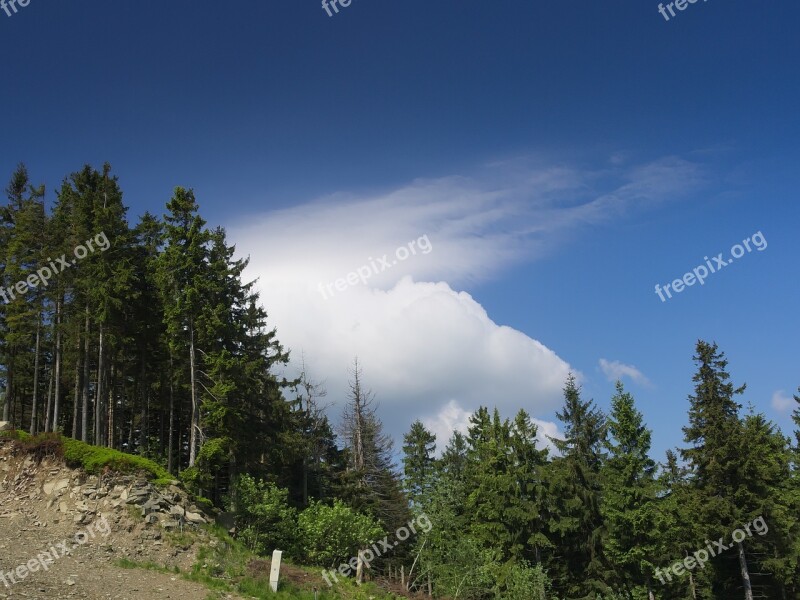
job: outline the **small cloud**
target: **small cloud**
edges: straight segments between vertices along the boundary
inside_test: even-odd
[[[458,431],[466,435],[468,429],[471,412],[463,409],[456,400],[450,400],[434,417],[422,420],[427,429],[436,435],[437,454],[441,455],[448,443],[454,431]]]
[[[647,377],[633,365],[629,365],[616,361],[611,361],[601,358],[599,361],[599,366],[609,381],[613,382],[621,379],[627,377],[639,385],[650,386],[651,384]]]
[[[778,390],[773,393],[771,401],[772,408],[778,412],[785,413],[789,411],[795,404],[794,400],[782,390]]]
[[[564,440],[564,434],[558,429],[558,424],[553,422],[532,418],[531,421],[538,427],[537,434],[538,448],[549,448],[551,456],[558,453],[555,445],[550,438],[554,438],[560,440]]]

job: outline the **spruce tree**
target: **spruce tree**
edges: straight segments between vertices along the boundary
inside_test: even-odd
[[[552,542],[555,547],[546,564],[554,582],[557,594],[578,600],[594,598],[596,594],[606,594],[612,591],[605,581],[608,575],[603,546],[603,523],[600,511],[601,486],[600,473],[604,459],[603,446],[606,434],[605,417],[592,400],[584,401],[574,375],[570,374],[564,388],[564,407],[556,414],[564,427],[564,439],[550,437],[560,454],[549,466],[549,502],[547,509],[548,527]]]
[[[436,445],[436,436],[425,428],[421,421],[415,419],[408,433],[404,434],[403,456],[404,478],[404,486],[408,497],[412,504],[418,504],[421,497],[428,493],[434,469]]]
[[[651,432],[644,424],[642,414],[636,409],[633,396],[625,390],[621,382],[616,381],[616,392],[611,401],[611,411],[607,423],[609,436],[605,445],[608,452],[608,458],[601,471],[603,489],[601,509],[605,524],[607,536],[605,548],[608,559],[614,567],[612,586],[628,599],[639,598],[644,591],[650,597],[653,592],[652,576],[654,569],[653,561],[656,554],[654,535],[656,507],[655,463],[648,455],[651,444]]]
[[[698,540],[698,547],[704,539],[714,540],[727,536],[741,524],[742,511],[737,500],[746,487],[746,474],[743,468],[742,448],[747,443],[739,416],[740,405],[733,399],[744,392],[746,386],[734,387],[727,369],[728,362],[716,344],[699,340],[694,358],[698,369],[693,378],[695,385],[694,394],[690,395],[689,425],[684,428],[684,441],[691,445],[680,452],[692,470],[692,489],[696,496],[697,518],[703,538]],[[728,593],[730,582],[738,575],[746,600],[752,600],[747,562],[741,544],[737,544],[738,560],[735,551],[721,554],[712,561],[716,571],[714,593]]]

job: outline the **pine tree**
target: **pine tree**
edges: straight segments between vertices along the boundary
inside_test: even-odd
[[[510,442],[512,461],[511,473],[515,483],[515,494],[509,499],[512,504],[509,514],[515,536],[512,552],[520,564],[524,561],[539,564],[542,560],[542,552],[551,548],[542,517],[546,500],[546,484],[544,477],[549,451],[538,447],[538,428],[524,410],[520,410],[511,424],[511,433]]]
[[[612,408],[607,423],[609,437],[605,445],[608,452],[608,458],[601,471],[603,489],[601,509],[607,533],[605,550],[609,560],[614,566],[613,588],[624,592],[624,597],[630,599],[637,597],[645,590],[651,598],[653,593],[652,576],[654,569],[653,561],[656,554],[653,532],[655,528],[656,505],[655,463],[648,455],[651,444],[651,433],[644,424],[642,414],[636,409],[633,396],[625,391],[621,381],[616,381],[616,392],[611,401]]]
[[[698,549],[698,540],[704,539],[702,531],[703,525],[696,517],[699,509],[698,498],[692,488],[691,473],[689,469],[679,464],[678,454],[672,450],[668,450],[657,480],[657,496],[658,500],[654,530],[655,538],[655,559],[654,583],[660,592],[657,597],[681,599],[688,598],[695,598],[699,600],[709,600],[713,597],[710,591],[713,578],[713,565],[708,565],[683,578],[674,578],[666,569]]]
[[[561,455],[552,462],[548,470],[549,480],[549,503],[547,510],[551,540],[556,549],[547,562],[548,570],[552,575],[555,590],[559,594],[576,600],[594,598],[595,594],[606,594],[612,591],[605,582],[607,571],[603,545],[603,524],[600,512],[600,499],[601,489],[600,472],[604,461],[603,446],[606,434],[604,414],[590,401],[583,401],[574,376],[570,373],[564,389],[564,407],[556,414],[564,426],[564,439],[550,438]]]
[[[434,471],[436,444],[436,436],[425,428],[421,421],[417,420],[412,423],[409,433],[404,435],[403,453],[404,477],[404,484],[407,495],[412,504],[418,504],[420,498],[428,492],[431,484]]]
[[[21,427],[36,423],[31,413],[25,414],[25,404],[33,404],[33,397],[38,398],[39,362],[45,315],[43,291],[29,284],[29,277],[34,276],[41,265],[46,217],[42,203],[44,188],[32,186],[26,167],[20,164],[15,171],[6,190],[9,202],[2,213],[5,242],[2,248],[3,255],[0,259],[3,277],[0,281],[2,309],[3,340],[0,349],[0,362],[5,365],[6,392],[3,405],[2,420],[11,421]],[[33,384],[35,379],[37,384],[35,390]],[[32,401],[27,402],[28,393]]]
[[[323,384],[313,380],[304,355],[301,358],[301,372],[294,390],[297,396],[293,406],[295,412],[294,417],[301,441],[299,450],[301,479],[292,479],[293,488],[299,488],[298,503],[303,507],[308,506],[311,498],[319,500],[330,497],[336,484],[336,468],[342,461],[331,425],[325,413],[327,406],[323,402],[328,393]],[[297,469],[290,470],[297,474]]]
[[[746,475],[743,471],[741,449],[745,443],[742,426],[739,416],[740,405],[733,398],[743,393],[746,386],[736,388],[730,381],[730,376],[726,370],[728,362],[717,346],[701,340],[697,342],[695,359],[698,369],[694,376],[695,392],[690,397],[689,425],[684,428],[684,440],[692,446],[680,451],[691,467],[693,490],[697,497],[698,521],[703,524],[701,531],[705,539],[716,539],[728,535],[739,526],[741,515],[736,499],[745,486]],[[715,559],[714,564],[717,570],[716,582],[732,579],[735,568],[726,555]],[[746,600],[752,600],[746,559],[739,543],[739,569]]]
[[[742,481],[735,498],[740,528],[759,519],[763,519],[768,531],[747,537],[744,542],[736,544],[743,562],[748,565],[754,595],[784,598],[790,593],[794,594],[798,567],[798,553],[793,544],[800,536],[800,521],[797,489],[793,485],[791,470],[792,454],[791,444],[763,414],[750,413],[743,420],[743,445],[740,450]],[[734,578],[729,584],[729,589],[738,589],[742,583]]]
[[[465,473],[467,458],[467,441],[465,435],[458,431],[454,431],[442,455],[441,459],[437,462],[438,472],[445,476],[449,476],[455,479],[462,479]]]
[[[199,215],[193,191],[177,187],[167,207],[165,240],[166,246],[159,260],[159,281],[164,309],[164,321],[169,339],[170,357],[173,365],[172,376],[175,393],[180,399],[183,389],[188,388],[190,407],[188,445],[189,449],[188,466],[194,466],[201,435],[200,426],[200,400],[197,381],[197,325],[204,307],[204,293],[208,277],[208,245],[210,236],[205,227],[205,222]],[[175,443],[172,439],[173,431],[170,427],[169,460],[170,470],[175,467],[171,459]],[[170,408],[172,420],[176,408],[173,402]]]
[[[362,369],[356,357],[351,372],[349,397],[342,414],[341,435],[348,452],[350,477],[353,484],[350,501],[354,508],[370,514],[381,521],[387,531],[391,531],[402,525],[409,514],[407,503],[392,460],[393,440],[383,432],[383,425],[377,415],[374,394],[364,386]]]

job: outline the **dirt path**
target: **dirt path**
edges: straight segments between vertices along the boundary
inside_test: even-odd
[[[75,537],[65,537],[62,528],[26,522],[29,517],[18,513],[13,516],[0,517],[0,598],[53,599],[90,599],[149,600],[166,598],[196,600],[204,600],[210,597],[210,591],[201,585],[183,580],[180,576],[138,569],[122,569],[111,564],[117,558],[113,549],[113,534],[105,540],[100,536],[72,549],[75,544]],[[42,570],[41,563],[37,566],[37,572],[28,572],[23,580],[10,572],[36,558],[39,553],[51,547],[59,557],[47,566],[47,571]],[[70,554],[61,557],[65,548]]]

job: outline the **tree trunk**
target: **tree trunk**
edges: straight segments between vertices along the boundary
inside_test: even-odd
[[[41,330],[41,314],[37,320],[34,367],[33,391],[30,432],[32,436],[37,434],[37,417],[38,409],[39,375],[40,346]]]
[[[73,400],[72,435],[72,438],[77,440],[79,435],[78,428],[79,423],[78,418],[80,406],[80,382],[81,352],[81,343],[80,334],[77,335],[76,343],[75,382]]]
[[[54,372],[54,368],[51,366],[50,370],[47,397],[45,416],[45,431],[50,431],[50,417],[52,410],[52,396],[53,388]]]
[[[98,446],[103,446],[103,428],[102,393],[103,379],[104,339],[104,328],[102,323],[100,323],[99,332],[99,341],[98,360],[95,408],[94,412],[95,422],[95,438],[94,443]]]
[[[90,321],[88,303],[85,307],[84,349],[83,358],[83,381],[82,404],[81,429],[81,440],[86,443],[89,443],[88,421],[89,399],[89,383],[90,375],[89,371],[90,365]]]
[[[7,378],[5,394],[5,399],[3,409],[3,421],[10,422],[10,409],[13,393],[13,366],[9,363],[7,370]],[[14,359],[11,356],[9,362]]]
[[[147,431],[149,404],[149,395],[148,391],[149,387],[146,383],[147,378],[146,367],[146,363],[143,349],[140,361],[139,390],[141,415],[140,418],[140,429],[139,452],[144,455],[148,450],[147,445],[148,438]]]
[[[173,365],[172,353],[170,350],[170,367],[168,375],[170,380],[169,387],[169,420],[168,443],[168,470],[171,474],[175,474],[174,467],[173,453],[174,443],[174,424],[175,419],[174,400]]]
[[[302,497],[303,495],[302,505],[307,508],[308,504],[308,478],[309,472],[308,457],[304,456],[303,459],[302,489]]]
[[[3,409],[3,416],[2,420],[7,422],[9,419],[9,406],[10,390],[10,386],[7,385],[6,390],[4,390]]]
[[[62,307],[62,301],[60,296],[56,304],[56,338],[55,361],[54,399],[53,406],[53,414],[52,431],[58,431],[59,424],[60,400],[60,379],[62,358],[61,345],[62,332],[61,331],[61,323],[62,317],[61,313]]]
[[[742,581],[743,583],[745,600],[753,600],[753,595],[749,573],[747,562],[743,546],[741,542],[737,542]]]
[[[189,461],[189,467],[195,466],[197,451],[197,435],[199,428],[199,410],[196,389],[195,347],[193,323],[190,323],[190,372],[192,412],[190,422],[190,438]]]
[[[109,370],[108,395],[106,415],[105,439],[107,448],[115,448],[116,435],[115,426],[115,413],[114,388],[116,381],[114,377],[114,370],[112,366]],[[119,376],[119,372],[117,370],[117,376]]]
[[[229,457],[229,486],[228,488],[230,500],[230,510],[235,513],[239,510],[239,500],[236,487],[234,484],[238,476],[238,467],[236,461],[236,457],[234,452],[230,452]]]

